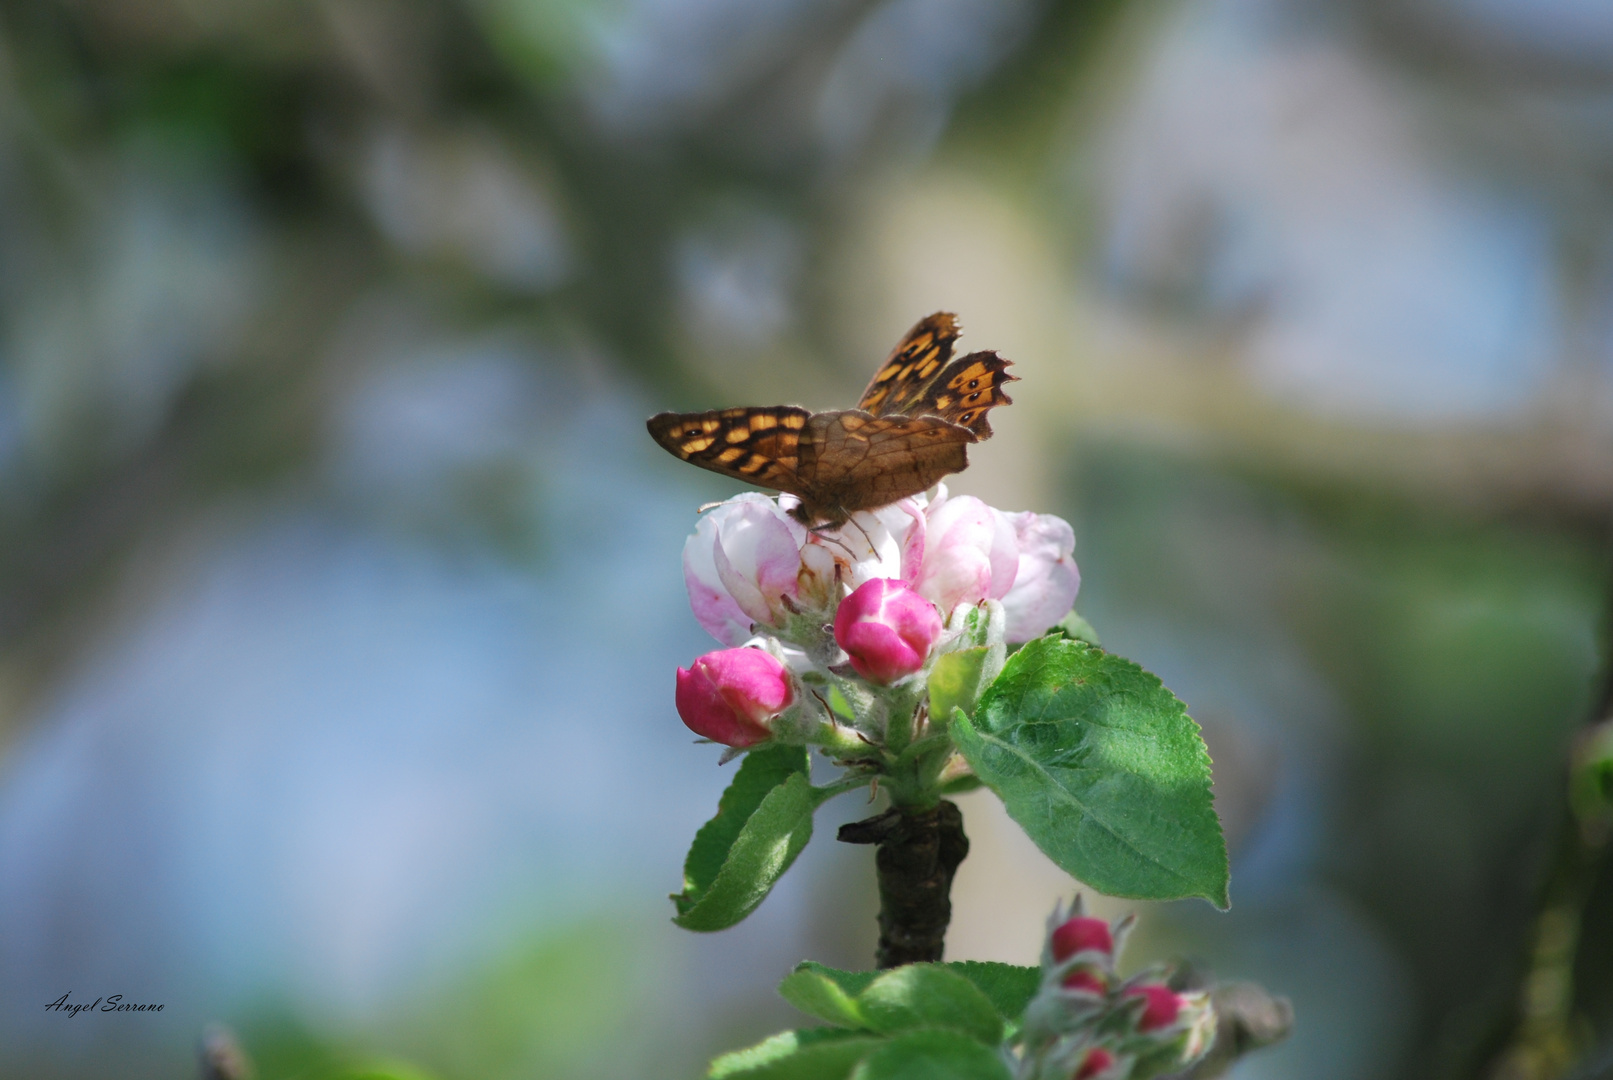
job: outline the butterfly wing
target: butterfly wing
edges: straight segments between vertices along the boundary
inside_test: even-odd
[[[967,468],[966,446],[976,439],[968,429],[935,416],[875,416],[859,409],[811,414],[806,438],[802,440],[801,468],[811,479],[811,491],[802,498],[829,516],[880,507],[928,489],[945,476]]]
[[[923,399],[925,389],[950,359],[953,345],[960,333],[956,316],[947,312],[937,312],[919,321],[903,338],[873,377],[858,403],[858,409],[875,416],[911,413],[911,407]]]
[[[733,408],[696,413],[660,413],[646,423],[652,438],[671,453],[684,461],[752,484],[807,496],[807,487],[802,478],[811,474],[801,466],[802,435],[813,415],[805,409],[789,406]]]
[[[1005,373],[1010,362],[990,351],[976,352],[955,360],[951,359],[952,346],[961,333],[955,315],[941,311],[925,318],[909,331],[872,379],[858,406],[874,416],[933,415],[970,429],[978,440],[991,437],[992,432],[986,417],[991,408],[1012,403],[1002,386],[1016,378]]]
[[[934,415],[969,429],[980,441],[993,435],[986,415],[991,408],[1013,403],[1003,388],[1006,382],[1018,380],[1004,370],[1012,363],[992,351],[979,351],[951,361],[927,386],[921,400],[908,411],[916,415]]]

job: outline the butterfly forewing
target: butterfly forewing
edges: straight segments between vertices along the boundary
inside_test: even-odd
[[[675,456],[698,466],[764,487],[805,495],[800,458],[802,434],[813,414],[794,406],[734,408],[697,413],[661,413],[647,422],[651,436]]]
[[[1005,373],[1009,362],[990,351],[976,352],[955,360],[951,359],[952,347],[960,332],[955,315],[940,311],[920,321],[901,341],[866,389],[858,407],[876,416],[907,415],[934,415],[970,429],[978,439],[990,438],[991,432],[986,413],[997,405],[1012,404],[1002,385],[1016,378]]]
[[[873,415],[913,414],[912,406],[921,401],[927,387],[950,359],[953,345],[960,333],[955,315],[947,312],[937,312],[923,319],[908,332],[873,377],[857,406]]]

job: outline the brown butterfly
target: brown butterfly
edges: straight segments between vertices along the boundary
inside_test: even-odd
[[[854,512],[881,507],[927,489],[945,476],[967,468],[966,445],[991,437],[987,413],[994,406],[1012,404],[1002,385],[1017,378],[1004,371],[1012,363],[987,350],[951,360],[952,348],[960,332],[955,315],[940,311],[925,318],[909,331],[872,379],[855,409],[814,413],[798,406],[742,407],[696,413],[661,413],[648,420],[649,434],[673,455],[705,469],[796,495],[802,502],[790,512],[809,528],[843,525]]]

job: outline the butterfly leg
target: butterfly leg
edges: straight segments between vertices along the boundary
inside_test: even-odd
[[[858,557],[845,542],[843,538],[835,535],[832,527],[825,525],[810,530],[814,536],[818,537],[824,544],[836,546],[845,554],[848,559],[855,561]]]
[[[878,553],[873,541],[866,530],[856,521],[854,517],[848,517],[848,523],[857,529],[862,535],[868,547],[870,553]]]

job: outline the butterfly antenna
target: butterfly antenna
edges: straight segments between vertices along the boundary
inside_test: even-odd
[[[702,514],[723,504],[724,500],[709,502],[703,504],[697,508],[697,514]]]

